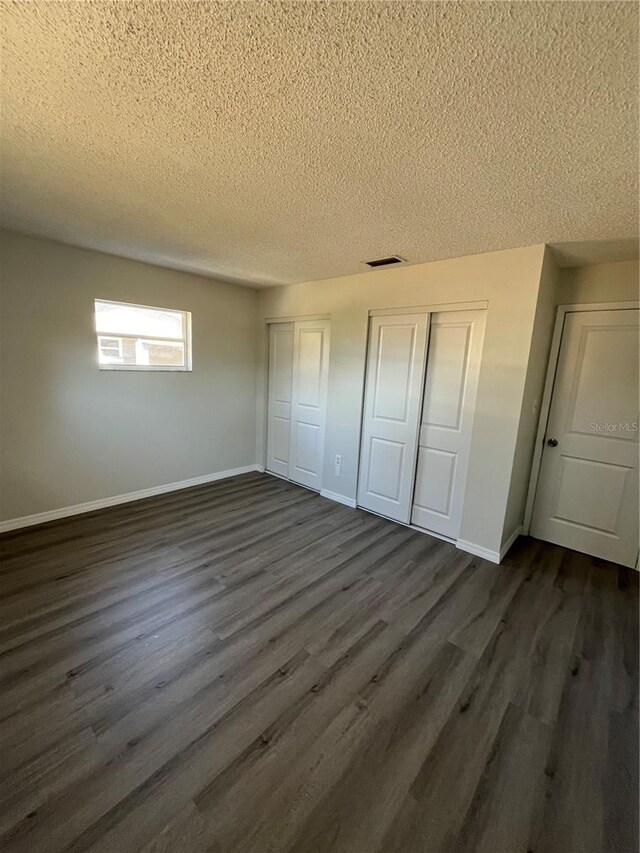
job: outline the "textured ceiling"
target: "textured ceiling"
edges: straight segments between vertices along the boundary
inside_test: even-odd
[[[537,243],[633,239],[637,234],[637,73],[638,5],[613,2],[490,3],[318,2],[83,2],[3,2],[2,223],[10,228],[144,260],[254,284],[279,284],[359,272],[364,260],[395,253],[416,262]]]

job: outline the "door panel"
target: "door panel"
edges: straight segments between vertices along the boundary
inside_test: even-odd
[[[360,506],[405,523],[409,520],[414,475],[418,425],[424,367],[424,360],[428,328],[428,314],[371,317],[369,339],[358,496]]]
[[[407,419],[407,408],[409,404],[413,363],[412,359],[415,346],[416,326],[404,324],[399,326],[380,326],[378,335],[377,358],[377,373],[374,384],[373,416],[378,419],[390,420],[405,423]]]
[[[638,339],[633,329],[620,325],[612,328],[592,327],[582,329],[572,393],[574,398],[569,407],[569,420],[567,425],[572,433],[590,434],[589,423],[607,423],[615,419],[616,424],[629,425],[616,430],[616,437],[621,440],[636,441],[638,435],[631,430],[631,424],[637,420],[637,394],[629,393],[630,389],[618,372],[622,365],[630,366],[637,363],[638,355],[637,345]]]
[[[272,455],[274,462],[279,463],[286,467],[286,471],[288,474],[288,464],[290,437],[290,418],[275,417],[273,420],[273,434]],[[278,472],[285,477],[285,469]]]
[[[485,323],[485,311],[473,310],[436,313],[432,315],[419,443],[415,490],[411,519],[413,524],[454,539],[458,539],[460,525]]]
[[[402,483],[402,474],[405,448],[404,444],[376,437],[372,437],[370,446],[368,487],[370,494],[394,501],[399,501]]]
[[[319,491],[321,487],[324,453],[330,338],[330,320],[298,321],[294,323],[292,400],[291,409],[291,432],[289,478],[293,481]]]
[[[451,500],[456,468],[457,454],[428,447],[422,447],[419,452],[414,501],[414,509],[419,508],[437,513],[443,516],[451,516]]]
[[[285,477],[289,477],[289,457],[293,364],[293,350],[294,330],[292,322],[269,325],[269,381],[267,447],[267,470]]]
[[[306,329],[302,328],[299,332],[298,339],[297,378],[298,397],[297,404],[317,409],[320,405],[322,393],[322,367],[323,363],[322,354],[324,330],[315,328]]]
[[[433,319],[430,340],[423,412],[423,425],[439,426],[445,428],[459,430],[465,386],[465,382],[468,359],[468,350],[473,324],[457,321],[451,326],[442,321],[442,315],[435,314]]]
[[[560,467],[558,479],[559,485],[555,510],[555,515],[558,519],[610,534],[614,534],[620,505],[624,495],[626,484],[630,471],[626,467],[559,455],[557,463]],[[594,479],[598,480],[598,493],[596,501],[583,500],[582,496],[591,491]]]
[[[297,421],[295,425],[296,435],[296,466],[298,470],[307,474],[316,475],[318,464],[318,451],[319,425]]]
[[[612,310],[568,313],[565,319],[546,437],[557,442],[556,446],[545,444],[531,526],[531,535],[628,566],[635,566],[638,548],[638,310]]]

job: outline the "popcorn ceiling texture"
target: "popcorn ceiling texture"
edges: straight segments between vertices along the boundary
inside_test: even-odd
[[[10,228],[144,260],[259,285],[311,280],[363,271],[363,260],[395,253],[417,262],[544,242],[633,238],[637,232],[637,74],[638,6],[631,2],[406,3],[402,2],[85,2],[3,2],[2,223]]]

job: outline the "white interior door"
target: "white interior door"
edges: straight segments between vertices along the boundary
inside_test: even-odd
[[[267,470],[284,477],[289,477],[289,454],[292,394],[294,323],[269,324],[269,354],[268,399],[267,458]]]
[[[319,491],[321,487],[324,452],[330,341],[330,320],[313,321],[295,321],[294,326],[293,355],[293,370],[289,467],[289,478],[293,481]]]
[[[459,534],[483,341],[486,311],[482,310],[433,313],[431,319],[424,396],[420,429],[417,467],[411,523],[455,540]]]
[[[531,535],[630,567],[635,566],[638,548],[638,310],[607,310],[568,313],[565,320],[532,519]]]
[[[371,317],[370,326],[358,494],[358,505],[406,524],[409,520],[414,476],[419,416],[429,318],[427,313]]]

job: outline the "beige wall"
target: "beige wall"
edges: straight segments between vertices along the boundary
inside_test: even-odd
[[[0,520],[6,520],[223,471],[264,461],[267,342],[265,319],[323,314],[333,319],[323,488],[355,499],[369,309],[437,305],[487,300],[489,306],[460,539],[496,552],[522,520],[522,516],[556,304],[638,299],[638,262],[618,262],[558,271],[549,250],[536,246],[258,291],[7,232],[0,234],[1,283]],[[97,370],[92,310],[95,296],[192,311],[194,372],[190,373],[122,373]],[[334,476],[334,456],[343,456],[342,478]]]
[[[1,375],[0,520],[10,519],[222,471],[255,463],[255,334],[257,295],[253,290],[38,239],[4,233],[0,235],[1,269]],[[96,345],[93,327],[93,299],[97,297],[192,311],[193,329],[193,373],[100,371],[96,365]]]
[[[543,261],[533,331],[528,359],[527,373],[513,464],[512,475],[501,543],[505,544],[522,524],[530,477],[537,429],[556,312],[556,299],[559,271],[551,251],[546,247]]]
[[[572,304],[617,301],[631,301],[639,299],[639,265],[637,260],[597,264],[560,270],[556,296],[556,304]]]
[[[462,539],[488,550],[498,551],[502,542],[527,373],[544,253],[543,245],[355,275],[270,289],[260,293],[261,368],[259,373],[258,460],[264,462],[267,343],[264,319],[330,313],[332,322],[327,429],[323,488],[354,499],[356,488],[368,316],[369,309],[434,305],[481,300],[489,302],[461,534]],[[343,456],[342,478],[334,476],[334,458],[337,453]]]

